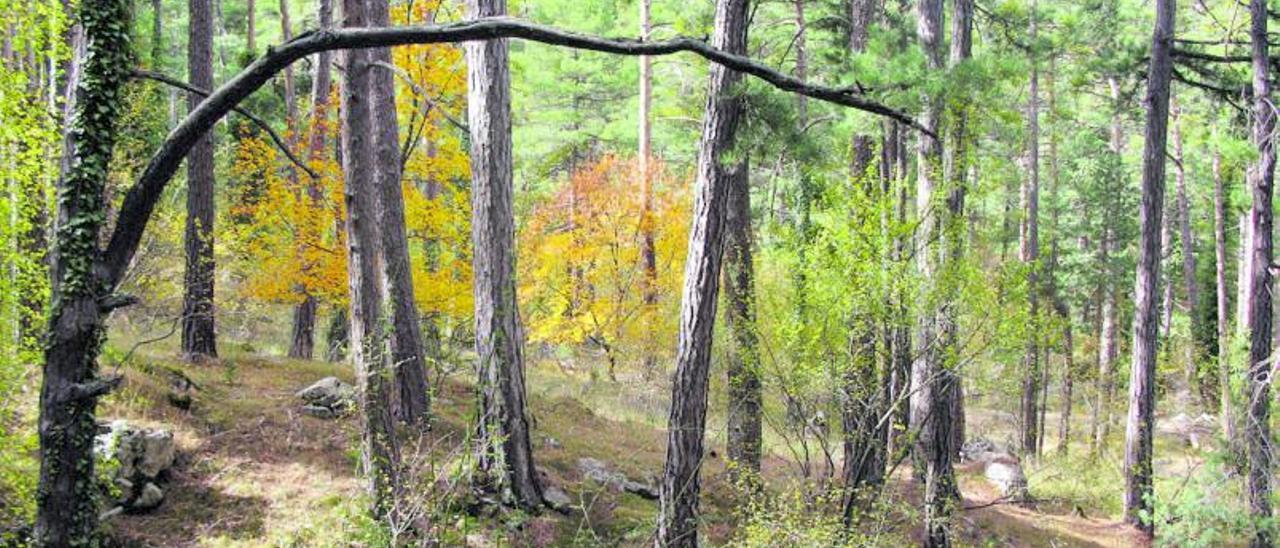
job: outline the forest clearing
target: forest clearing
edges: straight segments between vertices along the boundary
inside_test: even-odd
[[[1274,209],[1277,0],[339,0],[0,0],[0,546],[661,546],[1275,546],[1277,537],[1272,379],[1280,364]]]

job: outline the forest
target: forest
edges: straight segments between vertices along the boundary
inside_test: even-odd
[[[1275,546],[1277,541],[1272,378],[1280,363],[1273,198],[1280,46],[1280,0],[61,0],[0,0],[0,547],[269,546],[741,546]]]

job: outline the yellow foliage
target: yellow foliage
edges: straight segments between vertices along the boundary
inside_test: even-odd
[[[564,344],[592,343],[611,354],[623,348],[648,353],[665,346],[660,341],[674,341],[679,294],[691,212],[691,202],[686,185],[682,185],[660,164],[651,167],[654,184],[653,208],[646,222],[642,222],[643,205],[636,162],[607,155],[573,173],[566,185],[548,199],[536,204],[519,240],[520,295],[531,341]],[[656,266],[652,283],[653,304],[645,303],[647,276],[642,257],[645,227],[653,230]]]

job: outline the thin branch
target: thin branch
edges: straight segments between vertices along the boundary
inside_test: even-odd
[[[283,152],[292,163],[306,172],[314,181],[321,177],[299,159],[295,155],[280,136],[263,120],[250,112],[235,105],[231,110],[247,118],[268,134],[277,147]],[[210,92],[157,72],[142,70],[134,70],[132,75],[136,78],[146,79],[166,84],[208,98]]]
[[[647,42],[630,39],[608,39],[497,16],[454,24],[394,27],[329,29],[304,33],[290,41],[272,48],[211,94],[185,117],[163,142],[137,181],[127,192],[120,208],[116,228],[103,254],[101,268],[108,287],[115,288],[132,260],[146,226],[163,190],[191,148],[215,123],[290,64],[312,54],[330,50],[372,48],[414,44],[449,43],[510,38],[517,38],[566,47],[632,56],[653,56],[690,52],[731,69],[755,76],[782,90],[801,94],[824,101],[891,118],[926,134],[934,135],[908,114],[844,89],[806,83],[749,58],[727,53],[699,40],[684,38]]]

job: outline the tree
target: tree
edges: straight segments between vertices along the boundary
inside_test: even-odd
[[[732,344],[726,369],[728,398],[726,454],[731,463],[730,473],[756,483],[761,464],[762,438],[762,395],[758,338],[752,245],[749,163],[744,159],[729,171],[725,225],[724,276],[726,304],[726,323],[730,331]]]
[[[1229,308],[1227,278],[1226,202],[1222,169],[1222,155],[1220,150],[1215,146],[1212,161],[1212,168],[1214,183],[1214,228],[1215,250],[1215,270],[1217,338],[1217,365],[1219,369],[1219,411],[1224,439],[1231,440],[1235,439],[1235,424],[1232,400],[1232,380],[1230,353],[1228,349],[1230,345]]]
[[[472,228],[476,342],[481,398],[481,414],[476,443],[484,482],[518,506],[533,509],[543,505],[542,490],[534,465],[525,400],[523,336],[518,317],[515,280],[513,189],[512,184],[510,90],[507,41],[502,39],[466,44],[468,75],[468,117],[471,134],[472,190]],[[469,17],[479,18],[506,14],[506,0],[469,0]]]
[[[1193,235],[1186,175],[1185,159],[1183,153],[1182,122],[1182,109],[1175,105],[1170,108],[1173,125],[1171,131],[1176,187],[1176,211],[1179,228],[1179,238],[1181,242],[1182,273],[1186,299],[1184,307],[1191,321],[1191,336],[1186,346],[1185,360],[1187,388],[1193,392],[1203,385],[1199,378],[1197,370],[1197,362],[1199,355],[1194,334],[1198,332],[1199,318],[1199,290],[1196,274],[1195,240]]]
[[[665,547],[698,546],[698,503],[705,427],[708,380],[721,262],[726,230],[725,221],[727,205],[737,166],[730,164],[743,106],[734,89],[742,74],[716,64],[709,69],[708,89],[696,170],[694,216],[690,235],[681,305],[676,367],[673,383],[666,455],[661,487],[656,544]],[[748,0],[717,0],[711,46],[739,55],[747,50]]]
[[[1132,370],[1130,377],[1129,413],[1126,427],[1125,460],[1126,485],[1124,499],[1125,520],[1149,536],[1153,533],[1152,448],[1154,420],[1154,395],[1157,323],[1155,294],[1160,276],[1160,232],[1164,191],[1165,161],[1174,29],[1175,0],[1156,0],[1156,16],[1147,81],[1146,118],[1142,172],[1142,201],[1140,211],[1140,237],[1137,274],[1135,286],[1135,309]]]
[[[1251,248],[1249,306],[1246,315],[1250,332],[1245,433],[1248,463],[1247,486],[1250,512],[1255,521],[1255,533],[1249,544],[1254,547],[1272,546],[1273,538],[1268,522],[1272,519],[1271,498],[1271,481],[1272,469],[1270,417],[1270,384],[1272,373],[1272,312],[1273,214],[1272,200],[1276,155],[1274,140],[1276,120],[1271,94],[1268,24],[1268,4],[1263,0],[1252,0],[1250,4],[1253,82],[1253,141],[1260,154],[1252,171],[1252,207],[1250,231]]]
[[[369,76],[369,96],[373,98],[375,170],[378,199],[378,220],[381,229],[383,274],[390,301],[391,341],[396,387],[392,400],[395,412],[403,422],[426,422],[430,411],[425,374],[424,346],[414,290],[405,225],[405,209],[402,182],[401,148],[397,120],[397,111],[394,75],[390,48],[376,48],[370,52],[370,66],[374,68]],[[390,25],[389,0],[369,0],[370,26],[386,27]]]
[[[912,365],[910,406],[912,427],[916,430],[916,446],[917,462],[922,463],[925,486],[924,502],[925,546],[950,547],[950,515],[958,494],[952,463],[950,432],[954,375],[945,369],[944,356],[936,343],[940,331],[938,311],[929,310],[921,313],[918,323],[918,339],[923,347]],[[925,94],[921,120],[932,135],[921,136],[916,201],[920,224],[917,234],[916,255],[922,277],[931,288],[941,286],[940,279],[946,265],[937,249],[936,239],[949,221],[934,210],[940,191],[942,144],[936,133],[942,125],[943,100],[936,94]],[[942,30],[943,8],[941,0],[920,0],[917,4],[917,27],[928,70],[939,73],[942,69]]]
[[[1032,1],[1029,19],[1029,36],[1032,46],[1028,51],[1031,66],[1027,112],[1028,131],[1027,162],[1029,177],[1024,182],[1022,197],[1024,214],[1020,242],[1020,259],[1027,265],[1029,312],[1033,327],[1029,333],[1024,361],[1024,371],[1021,410],[1021,450],[1025,456],[1034,457],[1039,455],[1038,405],[1041,371],[1039,340],[1039,329],[1033,326],[1039,322],[1039,259],[1039,196],[1040,178],[1039,155],[1040,148],[1039,109],[1039,71],[1034,42],[1038,39],[1036,3]]]
[[[376,100],[370,92],[372,53],[366,49],[350,49],[345,54],[345,70],[341,98],[344,185],[347,214],[346,221],[349,268],[351,338],[356,374],[356,387],[363,425],[361,450],[372,514],[378,520],[393,522],[395,505],[401,490],[399,449],[390,402],[389,374],[392,370],[392,355],[383,316],[387,298],[382,269],[382,244],[378,178],[374,121]],[[370,0],[343,0],[344,27],[365,27],[370,21]]]
[[[188,159],[187,217],[184,237],[186,258],[182,320],[182,352],[185,357],[192,360],[217,357],[214,308],[215,267],[213,226],[214,222],[214,150],[212,135],[204,135],[194,146]],[[213,90],[213,17],[211,0],[192,0],[189,4],[189,20],[188,63],[191,85],[206,90]],[[188,108],[194,110],[202,100],[197,94],[190,94]]]

